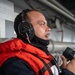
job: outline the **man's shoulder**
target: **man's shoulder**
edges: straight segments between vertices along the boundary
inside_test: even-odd
[[[4,42],[0,43],[0,52],[8,51],[12,50],[14,47],[16,50],[17,46],[19,49],[19,45],[22,46],[21,43],[22,45],[22,41],[20,39],[16,38],[13,38]],[[10,49],[11,50],[9,50],[9,49]]]

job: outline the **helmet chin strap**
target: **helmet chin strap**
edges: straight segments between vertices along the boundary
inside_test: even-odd
[[[28,33],[26,33],[26,37],[28,38],[26,38],[29,44],[30,43],[32,45],[39,47],[41,47],[41,45],[34,43],[31,41],[30,41]],[[44,41],[43,43],[45,43]],[[39,37],[39,39],[40,39],[40,38]],[[42,39],[41,38],[41,40],[42,40]]]
[[[27,40],[30,44],[31,44],[28,34],[26,32]]]
[[[38,46],[39,47],[39,45],[33,44],[31,42],[29,38],[29,35],[26,33],[27,38],[26,38],[27,40],[31,45]],[[41,47],[41,46],[40,46]]]

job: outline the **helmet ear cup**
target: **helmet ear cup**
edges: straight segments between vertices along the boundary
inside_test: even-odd
[[[34,35],[34,29],[31,23],[29,23],[24,21],[20,23],[18,27],[18,31],[21,36],[25,38],[28,38],[28,36],[30,41],[33,37]]]

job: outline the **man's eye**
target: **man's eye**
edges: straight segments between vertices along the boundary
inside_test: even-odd
[[[45,25],[45,23],[40,23],[40,25]]]
[[[43,25],[45,24],[41,24],[39,25]]]
[[[43,21],[40,21],[38,22],[39,24],[40,25],[42,26],[47,25],[47,23]]]

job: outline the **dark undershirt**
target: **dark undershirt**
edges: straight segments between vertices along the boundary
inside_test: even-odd
[[[16,57],[11,57],[13,58],[8,59],[3,65],[0,70],[0,75],[35,75],[35,74],[31,67],[24,61]]]
[[[2,66],[0,69],[0,75],[37,75],[35,73],[29,65],[24,61],[16,57],[11,57],[13,58],[8,59]],[[75,75],[75,74],[74,74],[71,72],[65,69],[63,69],[61,74],[59,75]]]

